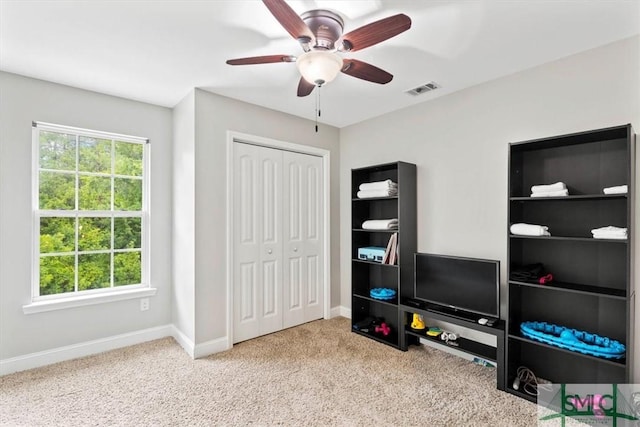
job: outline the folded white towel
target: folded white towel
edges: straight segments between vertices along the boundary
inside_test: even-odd
[[[627,228],[624,228],[612,226],[607,226],[599,228],[595,229],[592,229],[591,232],[594,238],[599,239],[618,239],[623,240],[627,239]]]
[[[621,234],[627,234],[627,228],[618,227],[614,226],[607,226],[598,228],[590,230],[593,233],[602,233]]]
[[[604,188],[603,191],[604,194],[626,194],[628,191],[628,186],[626,185],[619,185],[621,186],[616,186]]]
[[[557,182],[553,184],[543,185],[535,185],[531,187],[531,193],[546,192],[555,191],[566,190],[567,188],[565,183],[563,182]]]
[[[512,234],[518,235],[535,236],[550,236],[550,233],[548,231],[548,227],[539,225],[522,223],[515,223],[510,226],[510,230]]]
[[[533,193],[532,192],[531,197],[553,197],[568,196],[568,191],[569,190],[566,189],[562,190],[544,192],[539,192]]]
[[[385,190],[395,188],[397,188],[397,184],[388,178],[387,180],[383,181],[372,182],[359,184],[359,190],[363,191],[376,190]]]
[[[594,238],[598,238],[627,239],[627,228],[623,228],[612,226],[606,226],[608,227],[603,227],[591,230]]]
[[[603,232],[599,233],[592,233],[594,237],[609,238],[613,238],[617,237],[622,238],[626,238],[627,236],[627,234],[625,233],[621,234],[617,233],[612,233]]]
[[[383,197],[387,197],[397,195],[397,190],[395,189],[389,189],[385,190],[372,190],[360,191],[357,193],[357,197],[361,199],[370,198]]]
[[[398,221],[397,217],[392,219],[370,220],[365,221],[362,225],[362,229],[375,230],[383,230],[394,229],[398,228]]]
[[[618,235],[598,234],[594,234],[593,237],[595,239],[607,239],[626,240],[628,236],[624,235],[625,236]]]

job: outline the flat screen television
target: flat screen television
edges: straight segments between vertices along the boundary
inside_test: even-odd
[[[431,254],[417,253],[415,257],[415,273],[414,296],[417,300],[431,304],[444,309],[445,312],[455,311],[461,314],[474,314],[499,319],[499,310],[500,266],[499,261]]]

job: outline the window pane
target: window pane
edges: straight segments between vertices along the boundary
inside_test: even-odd
[[[111,246],[111,218],[107,217],[103,217],[85,218],[79,218],[78,241],[79,251],[100,250],[108,250]]]
[[[114,249],[141,248],[141,230],[142,218],[114,218]]]
[[[71,210],[75,209],[75,177],[73,174],[49,172],[40,172],[39,177],[39,208],[45,210]]]
[[[142,176],[143,170],[143,145],[141,144],[121,142],[115,141],[115,174],[119,175]]]
[[[119,210],[134,211],[138,211],[142,209],[142,180],[139,179],[114,178],[114,209]]]
[[[81,171],[111,174],[111,141],[107,140],[87,137],[83,136],[79,136],[79,142],[78,153],[79,157],[78,168]]]
[[[68,252],[75,250],[75,218],[63,217],[48,217],[40,219],[40,253]]]
[[[127,252],[125,253],[118,253],[114,254],[114,285],[118,286],[136,284],[141,284],[141,252]]]
[[[38,226],[35,244],[40,246],[35,260],[39,265],[39,295],[70,294],[93,289],[111,290],[115,286],[136,285],[142,282],[142,254],[143,220],[143,203],[144,191],[146,144],[117,140],[118,136],[60,127],[51,132],[43,125],[33,130],[37,135],[33,152],[38,162],[37,213]],[[133,217],[114,217],[125,213]],[[73,217],[63,216],[72,213]]]
[[[78,257],[78,290],[96,289],[101,288],[110,287],[110,254],[80,254]]]
[[[74,291],[74,271],[75,255],[69,256],[46,256],[40,257],[40,295],[47,295],[56,294]]]
[[[39,142],[40,168],[62,170],[75,171],[76,159],[76,136],[67,134],[53,132],[41,131],[39,134]]]
[[[79,176],[79,210],[110,210],[111,186],[111,177],[84,176]]]

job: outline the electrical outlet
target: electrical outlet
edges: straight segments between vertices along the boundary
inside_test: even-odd
[[[149,298],[144,298],[140,299],[140,311],[145,311],[149,309]]]

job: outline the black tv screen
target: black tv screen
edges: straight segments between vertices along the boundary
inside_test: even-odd
[[[500,270],[499,261],[429,254],[417,253],[415,257],[415,282],[414,295],[416,299],[450,309],[459,310],[490,317],[499,318],[499,278]]]

